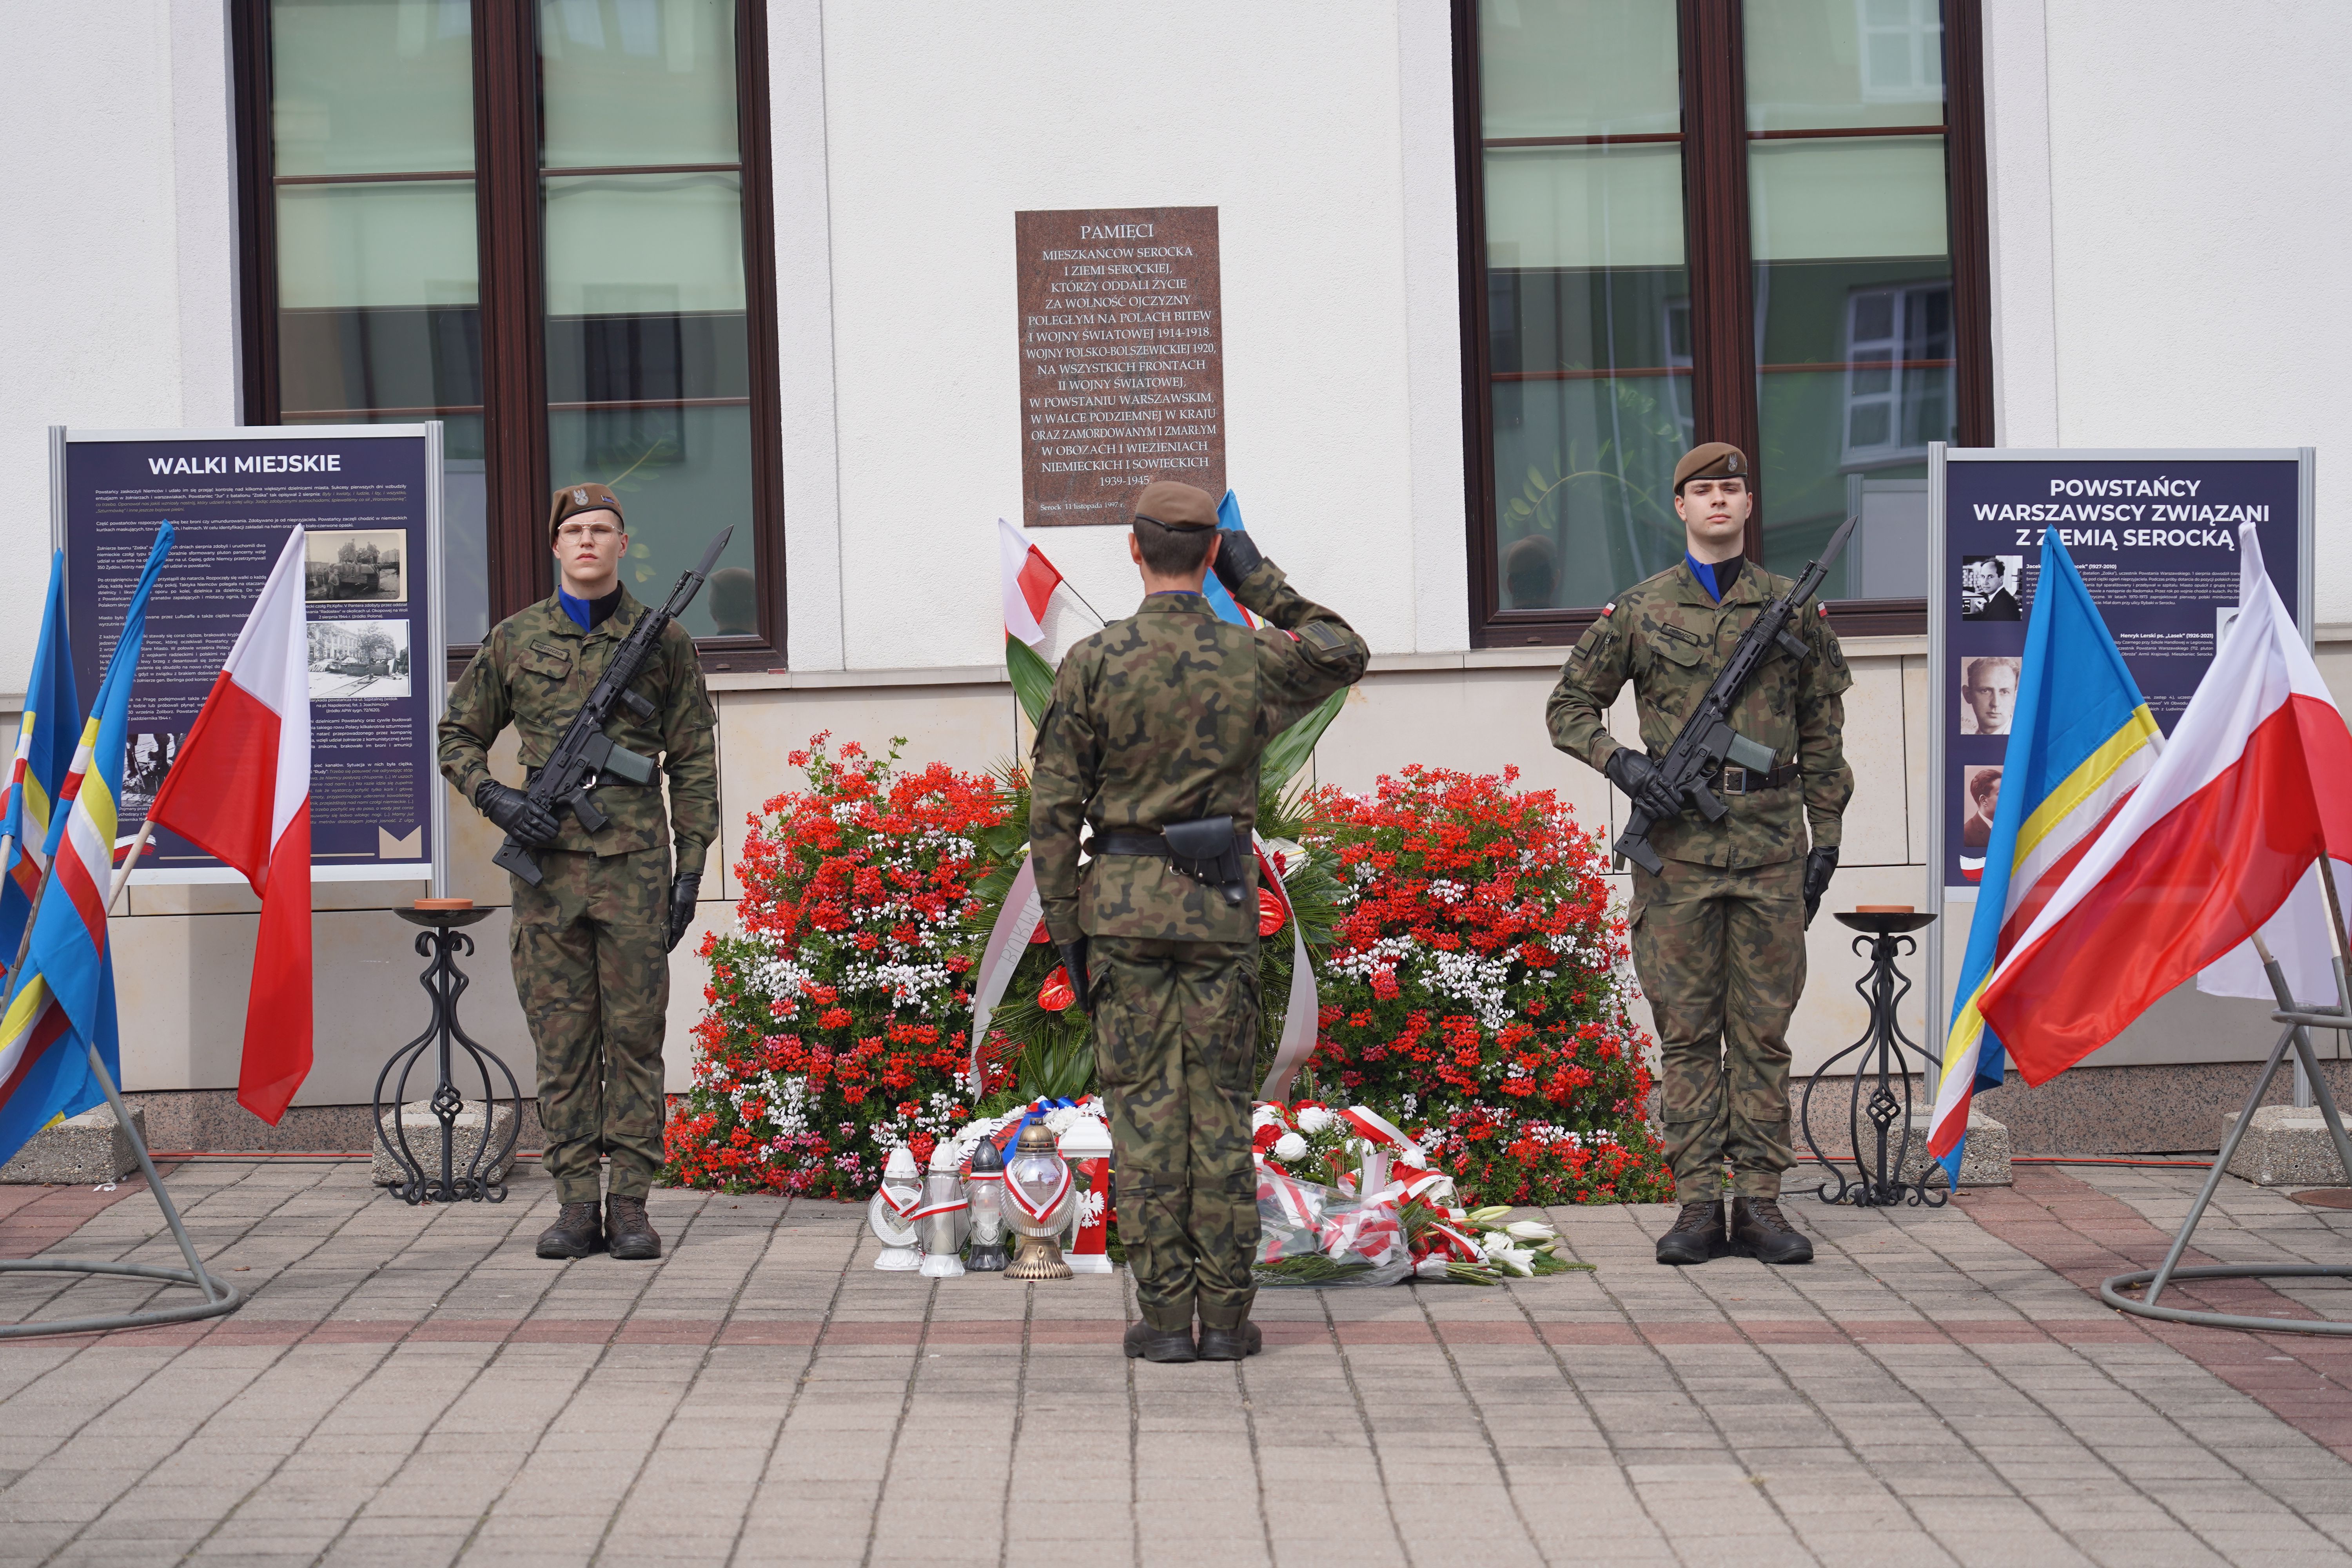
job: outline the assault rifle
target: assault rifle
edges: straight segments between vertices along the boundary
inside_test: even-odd
[[[593,792],[606,773],[637,786],[654,784],[659,764],[613,742],[602,731],[616,704],[641,720],[650,720],[656,710],[651,700],[629,689],[670,623],[688,608],[732,534],[731,526],[713,540],[698,567],[683,575],[664,606],[647,610],[615,651],[610,664],[527,789],[528,797],[553,816],[567,808],[588,832],[599,831],[610,820],[593,801]],[[536,850],[509,836],[494,857],[494,863],[534,886],[543,879]]]
[[[1787,627],[1796,609],[1815,592],[1860,519],[1851,515],[1831,540],[1821,558],[1809,564],[1787,594],[1766,607],[1746,632],[1656,767],[1667,786],[1710,821],[1719,820],[1728,809],[1708,786],[1726,764],[1769,774],[1777,761],[1771,750],[1733,730],[1728,715],[1748,679],[1776,645],[1801,660],[1811,650]],[[1612,851],[1620,863],[1629,858],[1654,875],[1664,874],[1664,864],[1647,840],[1654,820],[1635,804]]]

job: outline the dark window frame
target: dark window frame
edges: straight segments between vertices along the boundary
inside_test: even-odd
[[[550,494],[541,235],[540,100],[536,33],[540,7],[512,0],[472,0],[476,167],[477,215],[481,302],[488,570],[492,623],[552,593],[554,561],[543,533]],[[752,569],[759,585],[759,636],[699,638],[696,644],[706,668],[719,672],[770,669],[786,663],[786,582],[766,7],[763,0],[739,0],[736,10],[740,169],[745,200],[744,256],[751,378]],[[277,265],[268,0],[232,0],[230,16],[238,202],[243,418],[247,425],[279,425]],[[474,650],[467,646],[450,648],[452,673]]]
[[[1678,32],[1684,119],[1678,134],[1527,139],[1552,142],[1675,142],[1682,145],[1691,310],[1693,407],[1696,441],[1727,440],[1751,453],[1759,449],[1748,205],[1749,142],[1814,134],[1807,132],[1747,132],[1740,0],[1679,0]],[[1477,24],[1478,0],[1452,0],[1466,508],[1471,645],[1479,648],[1570,645],[1597,618],[1601,607],[1507,611],[1500,607],[1491,405]],[[1952,272],[1957,447],[1989,447],[1994,443],[1981,13],[1980,0],[1943,0],[1946,94],[1944,140]],[[1926,599],[1835,601],[1829,609],[1843,636],[1920,635],[1927,629]],[[1748,534],[1747,557],[1761,559],[1764,497]]]

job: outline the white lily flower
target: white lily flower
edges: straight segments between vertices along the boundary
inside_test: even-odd
[[[1540,1221],[1523,1220],[1513,1222],[1505,1226],[1506,1233],[1512,1237],[1526,1241],[1557,1240],[1559,1235],[1555,1228]]]
[[[1515,1248],[1505,1247],[1489,1251],[1487,1255],[1490,1260],[1523,1278],[1532,1278],[1535,1253]]]
[[[1297,1132],[1286,1132],[1274,1144],[1270,1152],[1276,1160],[1287,1163],[1298,1160],[1307,1152],[1307,1142]]]

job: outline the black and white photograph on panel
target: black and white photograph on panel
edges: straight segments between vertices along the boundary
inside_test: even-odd
[[[305,540],[306,598],[309,602],[405,603],[404,530],[336,530],[308,531]]]
[[[411,692],[410,627],[406,620],[341,619],[310,621],[308,625],[310,696],[312,701],[361,699],[406,698]]]
[[[2025,558],[2021,554],[1963,555],[1960,567],[1961,615],[1962,620],[2015,622],[2023,619],[2020,593]]]
[[[125,820],[143,819],[176,756],[182,735],[166,731],[134,731],[125,743],[120,815]]]
[[[2015,656],[1963,656],[1958,658],[1960,734],[1967,735],[2005,736],[2011,732],[2022,660]]]

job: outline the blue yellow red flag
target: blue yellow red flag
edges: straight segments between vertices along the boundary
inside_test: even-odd
[[[1213,571],[1203,581],[1202,590],[1213,612],[1223,620],[1245,627],[1255,626],[1255,622],[1247,611],[1237,605]],[[1219,506],[1219,526],[1221,531],[1242,531],[1244,525],[1235,493],[1229,489]]]
[[[12,1157],[40,1127],[96,1106],[103,1093],[89,1067],[86,1044],[94,1046],[119,1081],[119,1057],[107,918],[131,694],[143,646],[146,605],[173,542],[174,531],[167,521],[161,528],[125,613],[125,618],[63,786],[47,843],[48,874],[36,905],[30,949],[20,973],[11,977],[5,1011],[0,1011],[0,1163]]]
[[[2122,803],[2152,768],[2162,746],[2161,733],[2055,529],[2045,533],[2010,734],[2000,763],[1963,768],[1964,791],[1979,811],[1988,793],[1993,796],[1992,818],[1965,958],[1959,971],[1927,1147],[1957,1186],[1973,1092],[2002,1084],[2007,1065],[2006,1048],[1978,1010],[1979,997],[2001,958],[2023,933]]]
[[[0,981],[20,949],[34,895],[46,870],[54,803],[60,797],[79,741],[81,717],[66,619],[62,551],[55,552],[43,621],[12,757],[4,805],[0,805]]]

